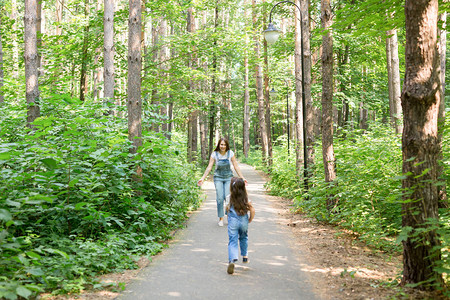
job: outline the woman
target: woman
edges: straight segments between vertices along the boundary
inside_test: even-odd
[[[216,166],[214,174],[214,182],[216,191],[217,211],[219,219],[218,225],[223,227],[224,205],[224,201],[230,192],[230,181],[233,176],[233,173],[231,169],[231,163],[232,163],[236,172],[244,181],[247,185],[247,182],[243,176],[239,167],[233,151],[230,149],[228,141],[224,138],[220,138],[214,151],[210,157],[209,163],[202,177],[198,182],[198,186],[201,186],[216,162]]]

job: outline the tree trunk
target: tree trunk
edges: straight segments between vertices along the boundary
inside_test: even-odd
[[[160,37],[160,48],[159,59],[161,66],[159,71],[160,73],[159,77],[160,81],[160,85],[161,87],[165,86],[168,79],[168,75],[169,65],[168,61],[170,56],[169,48],[167,44],[166,40],[165,40],[168,34],[168,25],[167,20],[164,16],[160,23],[159,31]],[[160,102],[161,100],[160,115],[166,117],[167,117],[167,102],[170,96],[164,91],[160,91]],[[162,131],[167,138],[168,134],[168,122],[167,118],[163,120],[162,119],[162,123],[161,127]]]
[[[243,126],[243,151],[245,158],[248,158],[250,147],[250,109],[249,102],[250,104],[249,83],[249,71],[248,52],[246,51],[244,55],[244,66],[245,70],[244,81],[244,106],[243,113],[244,111]]]
[[[25,67],[26,89],[27,113],[27,122],[29,127],[33,127],[31,124],[34,120],[40,116],[38,79],[38,64],[37,41],[37,28],[36,24],[37,20],[37,0],[25,0],[24,25],[24,49]]]
[[[325,182],[331,183],[336,179],[335,160],[333,145],[333,73],[333,43],[331,30],[332,20],[330,0],[321,0],[321,22],[323,30],[325,31],[322,37],[323,50],[322,55],[322,147],[325,176]],[[326,202],[329,209],[334,206],[336,201],[333,195],[330,195]]]
[[[141,89],[141,70],[142,66],[141,53],[141,6],[139,0],[129,0],[128,40],[128,66],[127,89],[128,130],[128,139],[133,142],[133,146],[130,150],[131,153],[137,153],[138,147],[142,145],[142,112]]]
[[[294,8],[295,14],[295,51],[294,55],[295,69],[295,97],[296,101],[295,112],[295,134],[296,170],[298,178],[300,179],[304,173],[304,152],[303,143],[304,139],[303,116],[303,98],[302,82],[305,78],[302,78],[302,55],[301,57],[302,47],[301,42],[303,37],[302,33],[304,28],[300,27],[303,25],[300,21],[301,20],[300,15],[301,12],[298,9]],[[306,94],[305,99],[306,101]]]
[[[192,162],[197,160],[198,129],[198,121],[196,104],[194,103],[190,105],[190,110],[188,122],[188,152],[187,150],[188,157],[188,161]],[[194,33],[196,30],[195,18],[194,14],[194,10],[191,6],[187,11],[187,31],[190,33]],[[196,55],[191,53],[189,61],[189,67],[193,70],[197,69]],[[195,85],[194,78],[189,79],[189,89],[192,95],[195,91]],[[195,47],[192,47],[190,52],[195,53]]]
[[[273,151],[272,147],[271,120],[271,109],[269,89],[269,77],[268,54],[268,48],[267,41],[263,38],[263,45],[264,67],[264,91],[265,113],[266,126],[267,138],[267,164],[270,172],[272,165],[273,156],[272,151]],[[265,12],[264,14],[264,22],[263,27],[265,28],[267,27],[266,23],[267,17]]]
[[[443,158],[442,145],[442,141],[444,132],[445,124],[445,83],[446,61],[446,30],[447,12],[440,13],[440,20],[442,23],[442,29],[439,29],[439,44],[440,66],[440,73],[441,93],[440,98],[441,100],[439,108],[438,123],[438,140],[440,152],[439,151],[438,159],[440,162]],[[439,208],[448,208],[449,206],[446,190],[446,185],[438,185],[439,201]],[[442,177],[444,171],[441,162],[438,165],[438,175],[441,181],[446,181]]]
[[[389,41],[390,50],[390,54],[391,64],[390,62],[391,71],[389,72],[391,75],[391,84],[390,84],[392,95],[392,102],[391,119],[396,133],[398,134],[402,132],[403,128],[401,117],[402,113],[401,104],[401,87],[399,66],[398,47],[397,30],[394,30],[387,31],[390,36]]]
[[[312,65],[311,64],[310,30],[309,7],[309,0],[303,0],[299,2],[302,15],[302,27],[303,51],[304,73],[304,81],[306,112],[306,136],[307,156],[308,176],[312,176],[311,172],[313,169],[315,158],[315,151],[314,147],[315,143],[314,126],[314,107],[311,94],[312,79],[311,72]]]
[[[440,87],[439,57],[437,45],[438,0],[405,0],[405,25],[406,32],[405,55],[405,80],[401,97],[404,116],[404,126],[402,140],[403,166],[402,171],[407,176],[402,181],[402,186],[405,191],[402,207],[402,227],[409,233],[407,238],[403,242],[403,284],[414,284],[429,281],[425,284],[418,287],[422,289],[437,289],[436,283],[443,283],[442,276],[433,269],[441,257],[440,243],[436,231],[439,217],[438,212],[438,206],[439,198],[436,183],[438,179],[437,158],[439,152],[438,131],[438,115],[441,98]]]
[[[211,94],[209,106],[209,149],[208,153],[212,153],[213,149],[214,140],[216,109],[216,104],[215,100],[216,94],[216,79],[217,57],[214,51],[212,61],[212,74],[213,72],[211,83]],[[218,27],[219,8],[217,3],[215,7],[214,22],[214,32],[216,32]],[[215,35],[213,44],[215,49],[217,46],[217,38]]]
[[[255,71],[256,89],[258,106],[259,129],[261,137],[261,146],[263,161],[263,163],[267,165],[268,151],[268,141],[266,121],[265,112],[265,107],[263,89],[263,78],[262,69],[259,62],[257,62],[255,66]],[[254,46],[255,56],[258,61],[260,56],[260,34],[257,30],[257,21],[256,4],[256,0],[252,0],[253,14],[254,41]]]
[[[92,96],[94,100],[101,98],[101,94],[100,83],[102,80],[103,74],[101,66],[99,66],[99,63],[101,55],[101,48],[100,46],[96,48],[95,52],[94,65],[98,67],[93,71],[93,92]],[[97,0],[96,7],[96,14],[98,14],[101,10],[101,5],[103,0]]]
[[[114,5],[114,0],[104,0],[104,95],[105,101],[111,104],[114,103],[115,74],[114,63],[114,14],[115,10]],[[112,113],[112,110],[109,111]]]
[[[389,30],[385,33],[387,34],[386,41],[386,57],[387,67],[388,83],[389,105],[389,112],[390,126],[394,128],[395,121],[394,116],[393,94],[392,75],[392,61],[391,57],[392,55],[391,38],[391,34]]]
[[[88,88],[87,81],[87,68],[88,52],[89,34],[88,36],[89,30],[89,10],[90,10],[89,6],[90,2],[89,0],[85,0],[85,19],[86,25],[84,29],[84,37],[81,57],[82,57],[81,67],[80,82],[80,101],[84,101],[85,100],[85,96],[87,93]]]
[[[61,24],[63,16],[64,0],[59,0],[61,1],[56,1],[55,6],[56,19],[55,17],[56,23],[56,29],[55,33],[58,37],[59,36],[62,34],[62,28],[60,24]]]

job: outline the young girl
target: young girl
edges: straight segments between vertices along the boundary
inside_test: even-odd
[[[214,164],[217,164],[214,173],[214,183],[216,191],[217,211],[219,219],[218,225],[223,227],[224,207],[224,201],[229,194],[230,180],[233,176],[233,173],[231,169],[231,164],[233,164],[236,173],[245,181],[233,152],[230,148],[228,141],[224,138],[220,138],[215,149],[211,154],[209,163],[203,175],[197,184],[201,186],[206,178],[209,174]]]
[[[248,225],[253,219],[255,215],[255,211],[252,205],[248,200],[248,197],[245,185],[245,181],[241,178],[232,177],[230,185],[230,202],[227,207],[228,215],[228,230],[229,242],[228,246],[229,264],[227,270],[228,274],[233,274],[234,272],[235,262],[238,261],[238,239],[241,254],[244,263],[248,263]]]

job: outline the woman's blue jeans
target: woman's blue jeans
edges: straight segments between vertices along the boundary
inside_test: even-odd
[[[248,256],[248,215],[238,216],[234,210],[230,210],[228,213],[228,233],[229,239],[228,248],[229,262],[233,262],[238,260],[238,242],[241,252],[241,256]]]
[[[214,176],[214,181],[216,193],[217,209],[218,217],[221,218],[224,216],[224,201],[226,197],[230,194],[230,185],[231,177],[223,178],[218,176]]]

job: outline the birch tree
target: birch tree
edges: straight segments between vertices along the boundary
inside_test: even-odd
[[[103,54],[104,62],[104,70],[103,74],[104,78],[104,96],[105,100],[109,103],[114,103],[115,72],[114,63],[114,13],[115,9],[114,4],[114,0],[104,0],[104,41],[104,50]]]
[[[24,43],[25,73],[26,87],[27,115],[28,126],[32,127],[31,123],[40,116],[38,79],[38,64],[37,41],[37,0],[25,0],[24,25]]]

